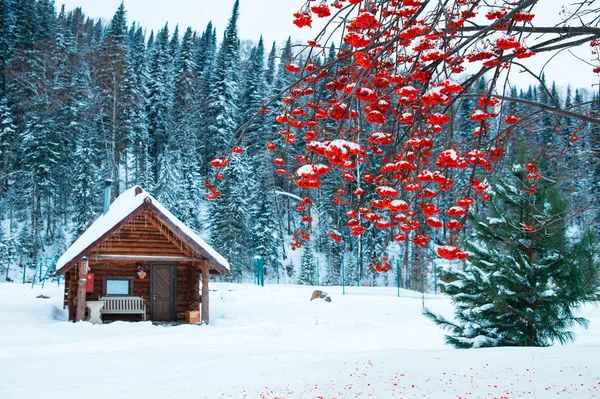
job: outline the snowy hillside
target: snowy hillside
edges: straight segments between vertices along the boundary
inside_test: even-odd
[[[214,284],[211,293],[211,326],[156,326],[149,323],[117,323],[98,325],[66,323],[62,306],[62,287],[49,285],[42,291],[50,299],[35,299],[42,289],[9,283],[0,285],[0,395],[2,399],[28,398],[61,399],[79,397],[83,391],[88,399],[153,398],[319,398],[323,399],[367,397],[380,398],[553,398],[557,397],[590,398],[600,397],[600,308],[588,307],[581,313],[592,321],[589,330],[576,330],[578,338],[574,345],[546,348],[504,348],[460,351],[444,346],[442,331],[421,315],[422,297],[417,293],[402,290],[400,299],[393,288],[348,288],[344,297],[340,287],[327,287],[332,303],[309,301],[313,288],[286,285],[259,287],[250,285]],[[424,301],[427,306],[448,316],[452,313],[451,303],[442,296],[428,295]]]

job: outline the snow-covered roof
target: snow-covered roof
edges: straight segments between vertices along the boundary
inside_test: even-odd
[[[57,261],[56,268],[59,274],[68,270],[67,267],[80,260],[89,251],[93,249],[100,239],[121,223],[130,215],[148,203],[148,210],[152,210],[162,216],[191,241],[202,254],[222,268],[229,272],[229,262],[208,244],[197,234],[182,222],[157,200],[139,186],[134,186],[124,192],[112,203],[108,212],[100,216],[67,250]]]

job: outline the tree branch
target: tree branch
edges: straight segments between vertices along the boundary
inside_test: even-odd
[[[542,109],[550,113],[567,117],[587,122],[596,125],[600,125],[600,119],[598,118],[575,112],[554,106],[549,105],[534,101],[500,95],[492,95],[497,99],[526,105]],[[461,96],[464,97],[477,98],[481,95],[477,94],[472,94],[466,93]]]

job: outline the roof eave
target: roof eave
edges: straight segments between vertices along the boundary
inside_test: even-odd
[[[56,271],[56,275],[63,275],[71,269],[84,257],[94,250],[103,242],[110,237],[117,231],[131,220],[137,216],[148,207],[151,201],[145,200],[127,216],[110,229],[96,240],[66,263],[66,264]]]
[[[163,223],[164,223],[182,239],[191,246],[199,253],[209,260],[213,269],[217,270],[221,274],[227,276],[232,276],[231,271],[224,265],[223,265],[216,259],[204,248],[199,244],[193,240],[186,239],[187,235],[175,224],[155,206],[151,204],[152,211],[157,214]]]
[[[185,233],[153,204],[151,198],[147,198],[127,216],[91,244],[70,260],[66,264],[56,271],[56,275],[62,275],[70,270],[85,256],[87,256],[122,227],[145,210],[149,210],[156,214],[163,222],[183,240],[191,246],[199,253],[209,260],[212,268],[221,274],[227,276],[232,276],[231,271],[224,265],[223,265],[216,259],[208,251],[195,241],[190,239],[185,238],[189,236]]]

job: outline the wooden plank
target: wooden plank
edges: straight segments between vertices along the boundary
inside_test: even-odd
[[[97,247],[103,243],[106,239],[110,237],[122,227],[128,223],[131,220],[143,212],[147,208],[152,204],[148,201],[144,201],[142,204],[120,222],[110,229],[104,234],[74,257],[61,268],[56,271],[56,275],[61,275],[75,266],[80,259],[86,254],[90,253]]]
[[[152,248],[156,246],[167,247],[171,247],[176,248],[172,243],[165,238],[164,240],[162,239],[147,238],[143,239],[141,238],[135,239],[129,238],[120,240],[112,239],[109,241],[107,241],[107,245],[101,247],[114,247],[118,246],[129,247],[134,247],[136,248],[140,246],[148,247]]]
[[[179,251],[175,249],[172,250],[168,249],[146,248],[114,248],[110,250],[95,251],[87,256],[93,257],[97,255],[109,255],[118,254],[122,255],[145,256],[185,256]]]
[[[124,238],[122,237],[117,239],[113,238],[109,239],[111,246],[120,245],[128,245],[146,244],[147,246],[160,245],[174,245],[163,236],[149,236],[149,235],[145,237],[138,236],[134,237],[134,236]]]
[[[100,254],[98,255],[92,255],[91,258],[93,260],[116,260],[137,261],[160,262],[166,261],[173,262],[196,262],[202,259],[192,257],[176,256],[168,256],[152,255],[148,256],[144,255],[136,255],[114,254]]]
[[[189,238],[179,227],[172,222],[153,205],[151,205],[152,212],[154,213],[161,222],[175,234],[176,234],[181,241],[187,243],[190,248],[195,248],[197,252],[198,252],[206,258],[212,260],[212,267],[217,270],[217,272],[226,276],[232,276],[231,272],[226,268],[218,263],[216,259],[204,248],[194,241]]]
[[[176,240],[166,236],[165,237],[182,252],[189,257],[192,257],[193,255],[183,244],[184,240],[180,240],[183,242],[177,242]],[[162,226],[158,223],[160,222],[153,219],[153,213],[145,212],[141,214],[160,231]],[[175,234],[175,232],[163,223],[163,224],[166,229],[171,230]],[[178,234],[175,235],[180,236]]]

